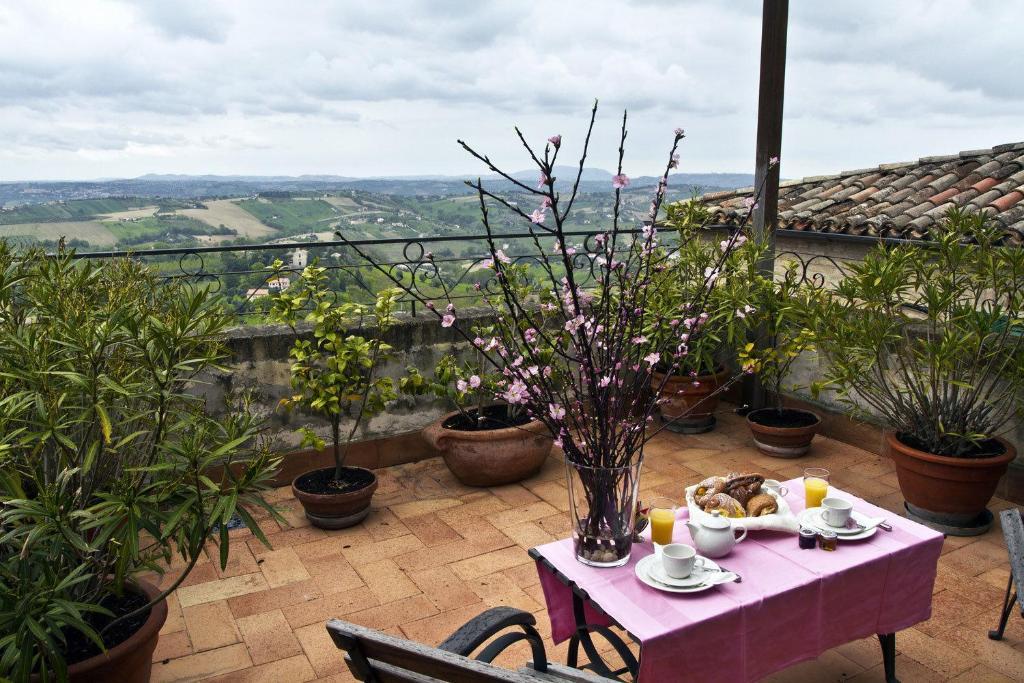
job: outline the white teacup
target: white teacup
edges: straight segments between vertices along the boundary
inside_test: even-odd
[[[825,522],[830,526],[840,528],[845,527],[852,514],[852,505],[849,501],[838,498],[826,498],[822,500],[822,515]]]
[[[703,559],[697,557],[697,551],[691,546],[684,544],[674,543],[666,545],[662,548],[662,563],[666,573],[671,577],[679,579],[687,578],[692,572],[694,568],[703,566]]]
[[[781,484],[778,480],[771,479],[767,479],[762,483],[762,488],[765,488],[771,491],[779,497],[785,497],[788,493],[788,488]]]

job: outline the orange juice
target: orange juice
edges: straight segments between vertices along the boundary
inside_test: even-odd
[[[822,501],[827,495],[829,486],[828,481],[817,477],[804,477],[805,493],[806,508],[820,507]]]
[[[675,513],[673,509],[657,508],[651,508],[648,514],[651,528],[651,536],[653,543],[661,545],[666,545],[673,542],[673,532]]]

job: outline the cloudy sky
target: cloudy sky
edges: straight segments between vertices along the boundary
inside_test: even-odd
[[[568,152],[577,152],[591,100],[602,101],[593,166],[613,167],[617,118],[628,107],[631,121],[626,170],[631,176],[655,172],[677,125],[687,129],[682,170],[751,172],[754,143],[761,2],[657,0],[584,0],[549,2],[465,0],[66,0],[0,0],[0,180],[126,177],[149,173],[401,175],[475,173],[479,169],[454,143],[462,136],[514,170],[526,167],[510,128],[518,123],[534,141],[561,132]],[[796,2],[791,7],[782,175],[796,177],[1024,140],[1024,50],[1019,46],[1024,0]]]

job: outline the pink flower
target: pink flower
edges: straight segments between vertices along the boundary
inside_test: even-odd
[[[481,383],[481,378],[477,375],[472,375],[469,379],[469,386],[475,389],[480,387]]]
[[[545,211],[542,208],[534,210],[530,216],[531,223],[536,224],[542,224],[546,217]]]
[[[566,412],[564,408],[558,404],[549,404],[549,413],[553,420],[559,421],[565,418]]]
[[[432,260],[433,256],[432,252],[428,251],[424,254],[424,258],[428,260]]]
[[[610,376],[602,376],[599,381],[599,387],[603,388],[608,386],[610,384],[611,380]]]
[[[552,205],[552,201],[550,197],[544,197],[541,203],[541,208],[546,209],[551,207]]]
[[[538,182],[538,189],[543,187],[550,182],[550,178],[547,174],[542,172],[540,175]]]
[[[548,138],[548,142],[551,143],[557,150],[560,146],[561,142],[561,136],[559,133]]]
[[[531,327],[524,331],[524,338],[527,343],[534,343],[536,339],[537,335],[536,329]]]
[[[608,238],[607,234],[601,233],[594,236],[594,240],[597,245],[603,246]]]
[[[624,174],[618,174],[612,177],[612,182],[613,188],[617,189],[621,189],[626,187],[630,184],[630,179]]]
[[[474,339],[473,344],[474,346],[479,348],[484,346],[485,342],[482,338],[478,336]]]
[[[494,252],[496,259],[506,264],[511,263],[511,259],[505,253],[503,249],[499,249]]]
[[[464,393],[468,390],[468,384],[465,380],[459,379],[456,384],[456,386],[459,392]]]
[[[771,156],[769,160],[769,166],[774,166],[778,164],[779,162],[779,156]]]
[[[744,204],[745,208],[750,209],[757,209],[758,205],[752,197],[744,198]]]
[[[454,313],[455,308],[453,303],[448,303],[447,307],[446,308],[446,312],[450,313]]]
[[[644,360],[652,367],[660,362],[660,354],[656,352],[653,352],[644,357]]]
[[[718,278],[720,273],[719,269],[710,266],[705,269],[704,274],[705,278],[710,282],[708,283],[714,283]]]
[[[434,311],[435,305],[432,301],[427,301],[425,305],[429,309]]]
[[[513,381],[502,395],[502,398],[510,404],[524,403],[528,400],[529,394],[527,386],[521,380],[517,379]]]
[[[678,138],[684,137],[685,136],[684,129],[682,128],[676,128],[674,132],[675,136]]]
[[[454,323],[456,319],[453,314],[448,313],[442,317],[441,326],[445,328],[450,328]]]
[[[669,163],[669,168],[675,169],[679,167],[680,156],[678,153],[672,155],[671,161]]]
[[[488,343],[484,350],[489,351],[493,350],[499,347],[500,345],[496,337],[492,337]]]

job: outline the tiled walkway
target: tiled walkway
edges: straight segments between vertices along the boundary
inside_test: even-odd
[[[323,627],[328,618],[338,617],[424,643],[437,644],[458,626],[490,605],[511,605],[536,613],[542,634],[549,630],[538,580],[526,549],[568,534],[567,503],[562,462],[552,457],[538,476],[519,485],[483,490],[461,486],[438,459],[377,471],[380,481],[372,514],[362,526],[330,533],[310,527],[286,487],[272,493],[289,524],[269,535],[275,549],[269,551],[244,530],[236,531],[228,568],[222,572],[215,561],[202,562],[169,602],[169,615],[155,655],[153,681],[211,680],[284,682],[313,680],[350,681],[351,677]],[[1008,575],[1007,554],[998,527],[981,538],[947,538],[940,564],[931,620],[897,635],[898,675],[902,681],[1024,681],[1024,621],[1015,613],[1002,643],[987,640],[986,631],[994,626]],[[796,462],[762,457],[750,444],[745,427],[734,416],[724,416],[714,433],[684,437],[666,433],[649,444],[641,482],[643,499],[659,494],[680,498],[683,486],[729,470],[756,471],[781,479],[800,476],[803,466],[822,465],[831,468],[835,484],[895,512],[903,505],[894,473],[886,460],[848,445],[819,437],[810,455]],[[874,638],[848,644],[774,676],[773,681],[882,681],[880,648]],[[509,666],[527,661],[526,648],[508,653]],[[564,662],[566,648],[547,642],[550,657]],[[994,500],[993,511],[1009,506],[1005,501]]]

